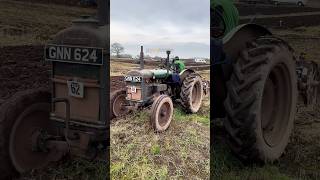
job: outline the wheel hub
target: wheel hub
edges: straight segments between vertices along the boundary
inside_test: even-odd
[[[50,105],[49,103],[38,103],[30,106],[19,116],[13,127],[12,131],[10,135],[9,153],[13,164],[17,170],[22,173],[26,172],[30,170],[43,167],[47,165],[49,161],[49,156],[50,152],[41,151],[33,146],[36,140],[34,139],[38,137],[37,132],[39,132],[39,129],[43,129],[47,131],[50,131],[49,119]]]
[[[113,109],[114,113],[116,116],[116,117],[120,116],[124,114],[126,114],[126,113],[128,110],[125,105],[126,105],[126,97],[125,95],[121,95],[119,96],[118,96],[115,100],[113,104]]]
[[[162,126],[166,125],[166,124],[169,120],[170,116],[168,112],[169,112],[170,108],[170,107],[169,103],[165,103],[161,106],[159,115],[158,119],[159,117],[159,122],[160,126]]]

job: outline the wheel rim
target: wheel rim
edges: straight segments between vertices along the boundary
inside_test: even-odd
[[[171,107],[169,103],[170,102],[166,102],[164,103],[159,108],[159,109],[157,117],[159,125],[162,127],[166,126],[169,121],[170,121],[171,111]]]
[[[202,93],[201,82],[199,81],[197,81],[194,85],[193,87],[191,97],[192,95],[192,107],[196,109],[198,109],[200,107],[202,99],[201,94]]]
[[[261,126],[265,142],[271,147],[277,146],[281,142],[289,124],[290,114],[292,90],[291,87],[290,75],[288,70],[284,64],[278,64],[273,68],[268,77],[265,84],[264,89],[262,100],[261,119]]]
[[[126,103],[126,95],[122,94],[118,96],[117,96],[114,101],[113,104],[113,112],[116,117],[118,117],[127,113],[128,111],[128,110],[125,105]]]
[[[32,150],[32,137],[34,133],[41,129],[42,130],[50,131],[49,117],[50,107],[50,103],[38,103],[30,106],[19,116],[13,127],[10,137],[9,153],[13,164],[19,173],[23,173],[33,169],[41,168],[48,164],[49,160],[49,152],[36,152]]]

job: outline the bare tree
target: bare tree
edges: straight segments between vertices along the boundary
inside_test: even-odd
[[[117,43],[113,43],[111,46],[111,52],[116,54],[116,57],[120,58],[118,57],[120,57],[120,53],[124,52],[124,48],[121,44],[116,42]]]

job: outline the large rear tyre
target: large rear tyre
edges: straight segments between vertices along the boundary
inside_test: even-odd
[[[9,179],[27,171],[43,167],[49,162],[49,152],[37,152],[33,150],[32,143],[33,135],[38,130],[44,130],[49,132],[52,127],[49,122],[50,104],[50,93],[44,90],[29,90],[17,94],[0,107],[0,161],[1,165],[0,168],[0,179]]]
[[[203,85],[201,77],[195,73],[192,73],[188,75],[184,80],[181,87],[180,97],[182,102],[182,105],[188,113],[197,113],[199,110],[202,104],[203,96],[204,96]]]
[[[285,150],[293,127],[293,123],[296,111],[297,95],[297,82],[295,68],[295,62],[290,48],[285,42],[280,39],[272,37],[262,37],[249,44],[248,42],[248,47],[243,51],[238,59],[233,66],[233,73],[230,79],[227,83],[228,95],[225,101],[225,108],[228,116],[224,123],[225,128],[228,133],[228,142],[233,152],[246,162],[271,162],[279,158]]]
[[[110,117],[111,119],[126,115],[127,114],[129,113],[129,109],[125,106],[126,104],[126,90],[121,89],[121,90],[114,91],[111,95],[110,102]]]
[[[156,132],[162,132],[166,130],[169,126],[171,122],[173,114],[173,104],[172,100],[169,96],[165,95],[159,95],[153,103],[152,107],[151,108],[151,114],[150,119],[151,125]]]

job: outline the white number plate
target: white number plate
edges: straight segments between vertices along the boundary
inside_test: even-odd
[[[130,89],[131,89],[131,93],[136,93],[137,92],[137,88],[135,86],[131,86]]]
[[[103,63],[103,48],[83,47],[68,46],[54,45],[47,45],[45,49],[45,59],[48,61],[56,61],[70,63],[90,64],[93,65],[102,65]]]
[[[68,89],[69,96],[77,97],[79,98],[83,98],[84,96],[84,87],[83,83],[75,81],[67,81]]]

